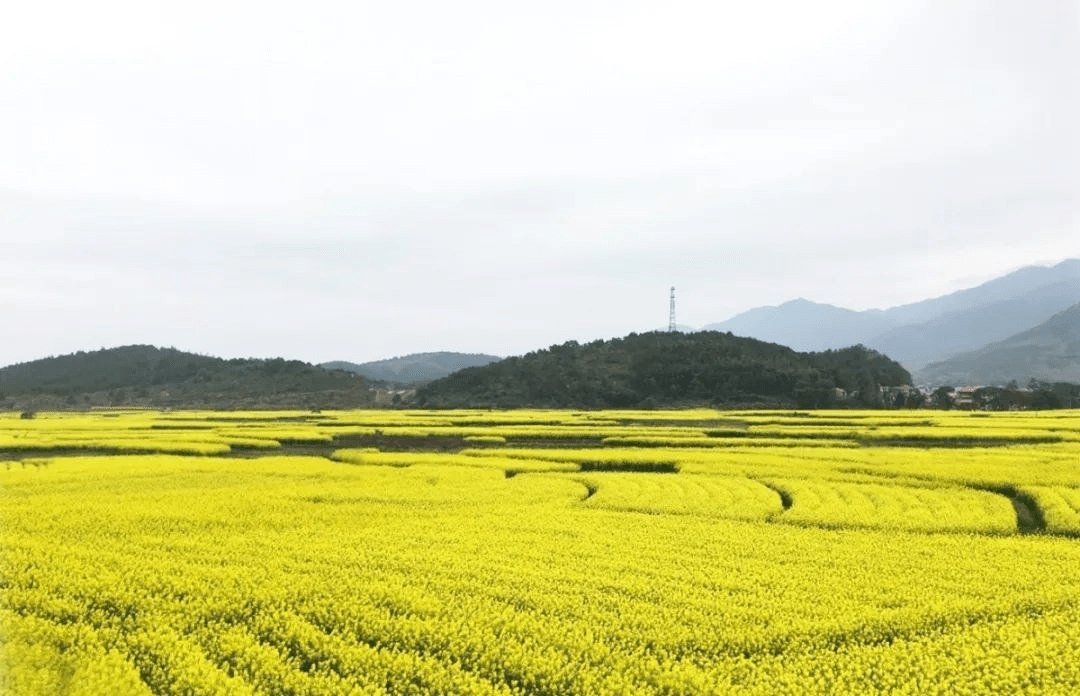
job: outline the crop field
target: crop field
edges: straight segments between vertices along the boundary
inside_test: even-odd
[[[947,411],[302,411],[206,412],[115,410],[85,413],[0,414],[0,694],[298,694],[956,694],[1080,692],[1080,411],[994,413]]]

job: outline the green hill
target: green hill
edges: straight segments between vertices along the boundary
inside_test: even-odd
[[[47,358],[0,368],[0,410],[33,410],[111,406],[191,408],[343,408],[374,405],[376,396],[364,379],[350,372],[326,369],[301,362],[281,359],[225,359],[146,345],[134,345]]]
[[[692,333],[652,332],[581,345],[574,341],[480,367],[467,368],[418,389],[413,404],[422,407],[475,407],[604,408],[663,407],[694,405],[824,406],[837,405],[837,388],[854,395],[846,404],[872,406],[882,404],[880,387],[910,386],[910,375],[897,363],[876,352],[860,346],[820,353],[799,353],[787,347],[724,333],[708,331]]]

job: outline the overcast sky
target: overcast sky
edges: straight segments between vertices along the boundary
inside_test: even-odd
[[[671,0],[425,1],[309,0],[33,1],[5,5],[0,45],[0,365],[78,351],[144,342],[221,356],[367,361],[436,349],[514,355],[573,339],[584,341],[667,327],[669,286],[676,285],[679,324],[701,327],[748,309],[801,297],[856,309],[882,308],[947,294],[1027,265],[1080,257],[1080,0],[776,1]]]

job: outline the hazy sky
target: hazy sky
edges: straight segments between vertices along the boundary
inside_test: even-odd
[[[223,356],[365,361],[436,349],[514,355],[573,339],[583,341],[666,327],[669,286],[676,285],[679,323],[701,327],[754,307],[802,297],[857,309],[892,306],[953,292],[1029,264],[1045,264],[1080,255],[1080,0],[774,1],[673,0],[423,1],[311,0],[33,1],[6,5],[0,39],[0,365],[99,347],[146,343]]]

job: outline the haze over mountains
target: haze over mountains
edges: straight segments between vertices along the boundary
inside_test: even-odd
[[[949,372],[923,371],[930,364],[985,347],[1033,329],[1080,302],[1080,260],[1070,259],[1049,267],[1027,267],[978,286],[941,297],[883,310],[856,311],[800,299],[777,306],[754,308],[722,323],[707,325],[706,329],[724,331],[790,346],[796,350],[817,351],[862,344],[899,361],[912,372],[916,383],[932,382]],[[1061,351],[1041,351],[1042,359],[1023,355],[1024,363],[1020,365],[1022,351],[1013,350],[1013,361],[1003,358],[992,362],[999,367],[981,369],[979,383],[1003,383],[1024,370],[1035,371],[1030,376],[1066,381],[1080,358]],[[1050,335],[1062,325],[1078,320],[1070,313],[1037,335]]]
[[[1032,379],[1047,381],[1080,383],[1080,304],[1076,304],[1036,327],[974,351],[958,354],[946,360],[928,365],[921,370],[920,379],[935,384],[1001,384],[1012,381],[1022,385]]]
[[[441,378],[463,368],[481,366],[500,360],[498,356],[483,354],[470,354],[444,351],[412,354],[388,359],[358,364],[346,361],[332,361],[319,364],[322,368],[344,370],[358,374],[370,380],[408,384],[417,384]]]

